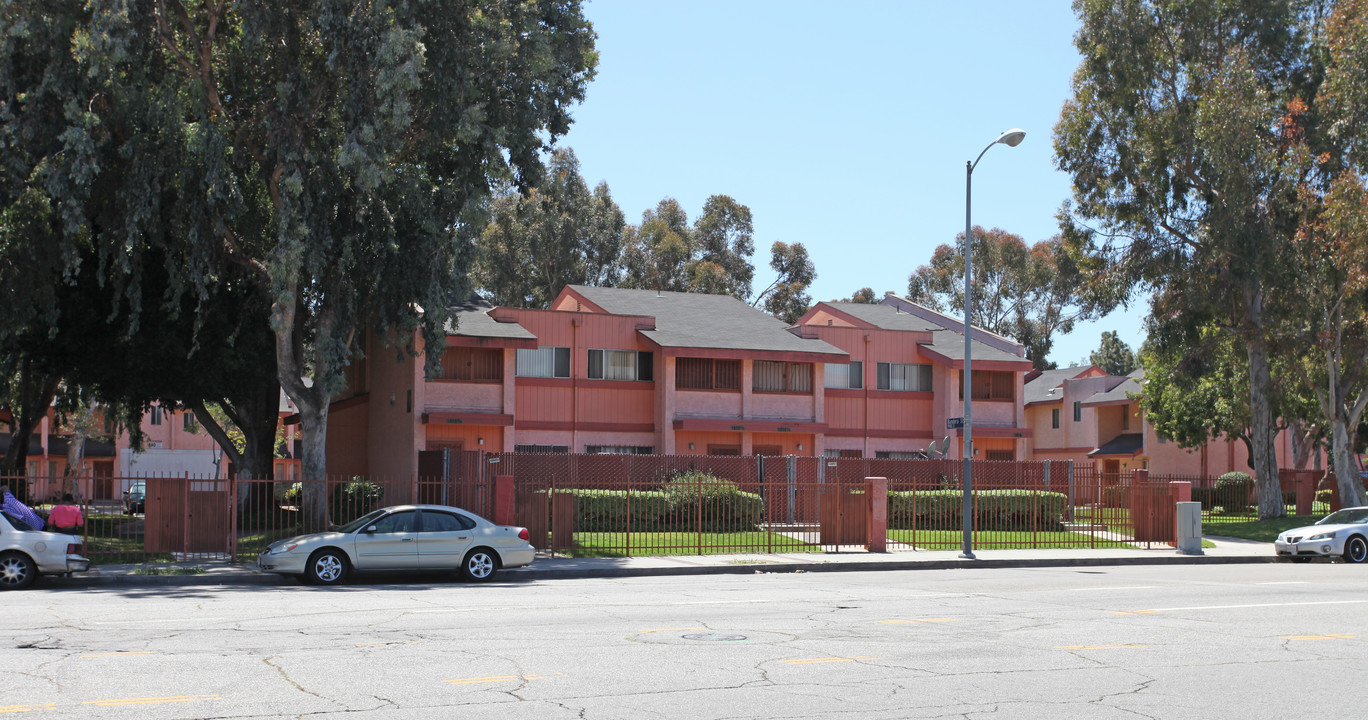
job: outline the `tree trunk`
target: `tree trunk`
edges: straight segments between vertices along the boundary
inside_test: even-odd
[[[1299,470],[1305,470],[1316,449],[1315,440],[1315,425],[1309,426],[1298,420],[1294,420],[1289,428],[1292,438],[1292,448],[1293,468]]]
[[[326,498],[326,432],[328,405],[326,401],[319,403],[299,403],[302,434],[301,473],[302,486],[300,516],[304,532],[317,532],[327,529],[328,522]]]
[[[73,418],[72,433],[68,443],[68,449],[61,491],[63,495],[70,494],[77,499],[81,498],[77,487],[77,480],[84,470],[85,444],[94,421],[96,407],[93,402],[86,404],[78,415]]]
[[[55,398],[60,378],[46,375],[35,376],[31,361],[24,359],[21,364],[19,380],[20,384],[20,398],[18,410],[13,419],[9,449],[0,468],[0,475],[25,476],[29,441],[34,430],[45,416]],[[10,488],[16,497],[23,502],[28,502],[28,483],[17,482]]]
[[[1368,503],[1361,478],[1352,456],[1353,450],[1346,420],[1339,412],[1331,418],[1332,450],[1332,464],[1338,486],[1341,506],[1346,507],[1362,506]]]
[[[1250,405],[1252,420],[1250,437],[1251,463],[1255,473],[1260,519],[1286,517],[1286,508],[1283,502],[1274,437],[1275,433],[1271,407],[1272,385],[1267,350],[1261,339],[1249,339],[1247,343],[1250,378]]]

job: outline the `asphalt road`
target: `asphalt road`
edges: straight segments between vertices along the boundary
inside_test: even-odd
[[[1343,563],[819,573],[545,581],[513,584],[375,583],[331,589],[304,587],[38,589],[0,597],[0,712],[29,717],[168,718],[254,717],[630,719],[655,718],[1203,718],[1359,717],[1368,661],[1368,569]]]

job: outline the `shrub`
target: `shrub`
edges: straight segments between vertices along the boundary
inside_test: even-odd
[[[624,490],[580,490],[557,491],[571,493],[576,499],[576,530],[581,531],[604,532],[624,532],[630,527],[633,532],[658,530],[663,527],[668,501],[666,494],[661,491],[632,491],[630,495]]]
[[[1317,490],[1315,494],[1315,501],[1321,503],[1330,504],[1335,491],[1331,489],[1323,489],[1321,490]]]
[[[733,531],[753,529],[761,520],[763,513],[763,500],[759,495],[741,491],[734,482],[698,470],[690,470],[673,477],[662,486],[666,501],[665,525],[673,529],[698,529],[700,512],[702,531]]]
[[[1101,502],[1103,507],[1114,508],[1124,507],[1126,505],[1127,493],[1127,488],[1119,485],[1109,485],[1101,487]]]
[[[1215,500],[1215,492],[1214,488],[1192,488],[1192,500],[1201,503],[1201,507],[1203,511],[1209,512],[1215,509],[1216,505]]]
[[[1248,506],[1254,489],[1254,479],[1248,474],[1236,471],[1227,473],[1218,478],[1215,487],[1215,504],[1221,506],[1224,512],[1237,514],[1243,513]]]
[[[286,486],[284,490],[279,497],[280,504],[298,507],[302,500],[302,483],[296,482]]]
[[[380,507],[384,487],[374,483],[354,478],[350,481],[334,486],[331,496],[329,508],[332,522],[339,525],[350,522]]]
[[[1068,503],[1067,496],[1062,493],[1021,490],[985,490],[972,492],[976,510],[976,530],[1009,531],[1053,531],[1061,529]],[[961,528],[961,506],[962,492],[955,490],[905,491],[889,493],[889,528],[910,530],[914,525],[920,529],[955,530]]]

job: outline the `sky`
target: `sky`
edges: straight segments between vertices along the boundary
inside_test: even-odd
[[[804,244],[818,274],[809,291],[814,301],[846,298],[862,287],[907,294],[907,277],[942,243],[952,243],[965,226],[965,165],[1006,129],[1021,127],[1028,135],[1018,147],[993,146],[974,171],[972,223],[1012,231],[1031,244],[1058,234],[1056,212],[1070,196],[1070,178],[1054,168],[1052,133],[1080,57],[1071,43],[1078,24],[1067,2],[866,2],[833,4],[792,0],[589,0],[584,11],[596,30],[600,63],[584,102],[573,109],[574,125],[556,145],[574,148],[587,183],[606,182],[630,224],[667,196],[677,199],[693,221],[711,195],[729,195],[753,212],[757,293],[773,280],[768,251],[774,241]],[[1115,331],[1133,349],[1140,347],[1144,300],[1057,338],[1049,358],[1062,366],[1085,361],[1104,331]]]

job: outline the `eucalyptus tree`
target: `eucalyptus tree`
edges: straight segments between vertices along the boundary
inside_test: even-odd
[[[301,411],[306,527],[327,523],[323,491],[328,404],[343,387],[346,364],[361,354],[367,333],[405,353],[422,334],[432,363],[439,355],[448,300],[467,293],[472,238],[482,227],[492,177],[507,177],[520,187],[541,179],[541,153],[569,128],[571,105],[581,99],[597,61],[592,30],[576,0],[423,3],[318,1],[298,3],[212,0],[146,0],[110,5],[57,0],[42,4],[8,3],[0,14],[5,57],[0,77],[7,153],[5,205],[32,194],[46,202],[43,219],[56,233],[62,261],[73,268],[84,245],[92,245],[101,264],[128,280],[115,289],[130,298],[129,324],[144,311],[138,272],[148,250],[163,249],[174,272],[170,292],[202,297],[229,264],[238,266],[267,299],[279,383]]]
[[[1298,224],[1297,188],[1309,171],[1281,121],[1296,102],[1314,104],[1322,73],[1315,38],[1324,4],[1309,0],[1257,3],[1214,3],[1207,0],[1078,0],[1074,6],[1082,24],[1074,43],[1083,57],[1055,131],[1056,163],[1073,177],[1073,202],[1060,213],[1067,243],[1093,277],[1117,287],[1137,286],[1155,292],[1154,316],[1185,314],[1194,326],[1214,325],[1240,340],[1248,363],[1253,464],[1258,483],[1261,518],[1283,516],[1275,448],[1270,324],[1277,311],[1275,288],[1288,281],[1285,252]]]

